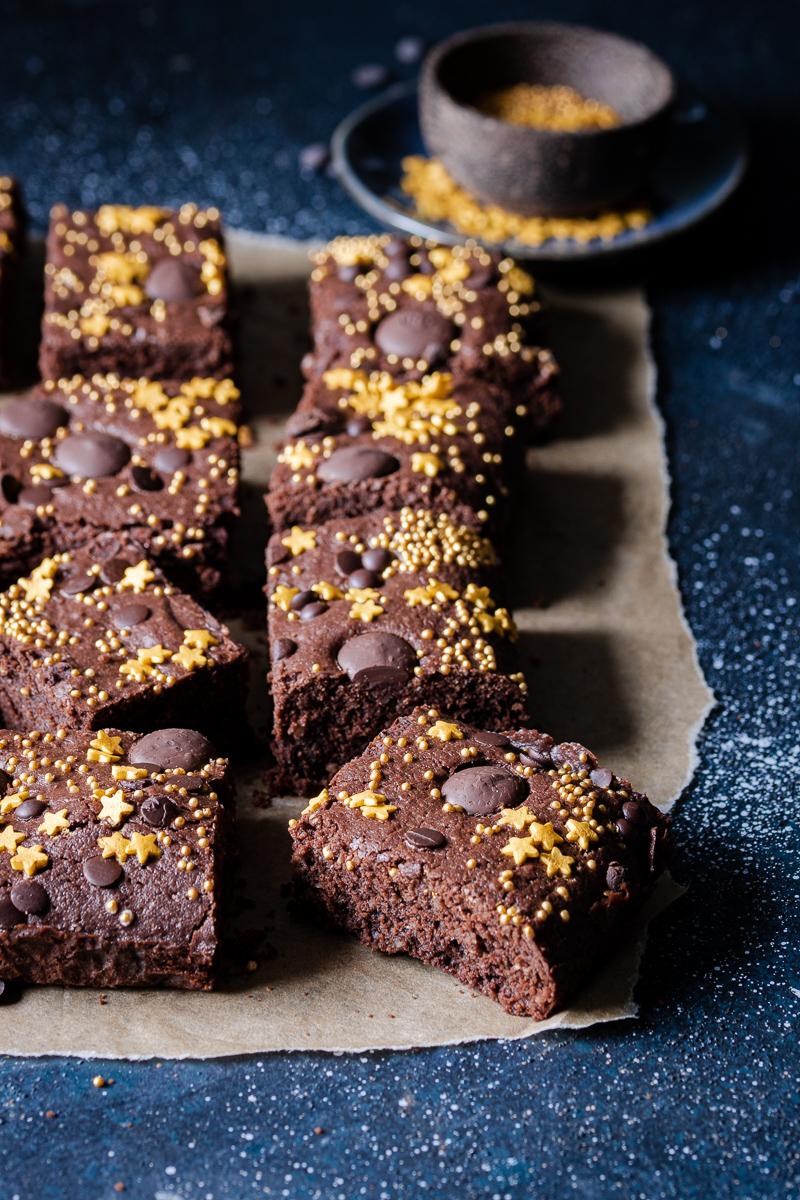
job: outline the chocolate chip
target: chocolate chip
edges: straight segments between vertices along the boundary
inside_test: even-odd
[[[153,266],[145,282],[144,289],[149,298],[163,300],[167,302],[186,302],[198,296],[203,290],[199,269],[178,256],[170,256],[159,259]]]
[[[609,866],[606,873],[606,883],[608,888],[612,891],[619,891],[627,879],[627,872],[625,867],[619,862],[612,862]]]
[[[121,439],[111,435],[97,432],[71,435],[58,444],[54,457],[55,464],[68,474],[84,478],[97,478],[116,475],[130,460],[130,449]]]
[[[330,154],[329,147],[323,143],[311,143],[301,149],[298,155],[298,163],[301,171],[305,174],[315,174],[324,171],[330,160]]]
[[[624,803],[622,807],[622,813],[624,818],[634,824],[641,824],[646,822],[646,817],[638,802],[630,800]]]
[[[379,576],[373,572],[362,568],[353,572],[348,578],[347,582],[350,587],[357,589],[374,588],[380,581]]]
[[[29,799],[22,802],[16,809],[13,815],[23,820],[38,817],[44,812],[47,806],[44,802],[33,799]]]
[[[417,662],[417,656],[412,646],[403,638],[390,633],[380,632],[370,632],[354,636],[346,641],[338,651],[337,662],[353,681],[361,672],[371,668],[389,668],[402,673],[406,678],[410,676]]]
[[[433,364],[445,357],[454,333],[452,323],[434,308],[407,307],[398,310],[383,319],[378,325],[374,335],[377,346],[385,355],[394,355],[401,359],[408,358]]]
[[[68,415],[63,407],[47,399],[30,397],[14,400],[0,408],[0,432],[11,437],[34,441],[53,436],[60,427],[68,423]]]
[[[357,415],[348,418],[345,428],[348,435],[352,437],[358,437],[369,431],[371,427],[371,421],[365,416]]]
[[[596,787],[602,789],[607,789],[612,785],[613,779],[613,773],[608,768],[596,768],[590,772],[590,781]]]
[[[340,414],[327,412],[320,409],[313,408],[306,410],[297,410],[288,420],[285,427],[287,436],[292,439],[315,433],[324,433],[335,432],[341,428],[342,423]]]
[[[24,487],[19,491],[17,498],[17,503],[23,507],[30,508],[37,508],[48,504],[52,501],[53,495],[53,488],[46,484],[37,484]]]
[[[11,504],[17,503],[21,488],[20,482],[11,473],[4,473],[0,479],[0,492],[6,503]]]
[[[356,67],[351,74],[351,82],[359,89],[367,90],[385,86],[389,82],[391,75],[389,69],[381,64],[373,63],[367,63]]]
[[[147,620],[151,614],[151,610],[147,605],[132,602],[130,603],[122,604],[112,610],[111,617],[112,622],[116,629],[131,629]]]
[[[317,601],[305,605],[300,611],[300,617],[301,621],[306,621],[311,620],[325,613],[328,609],[328,605],[321,601]]]
[[[319,598],[313,590],[308,589],[298,592],[292,599],[290,605],[292,611],[298,612],[308,605],[316,602]]]
[[[400,463],[395,457],[379,449],[367,446],[350,446],[336,451],[327,459],[322,461],[317,468],[317,476],[323,483],[354,483],[368,479],[384,477],[399,469]]]
[[[59,583],[59,592],[64,595],[71,596],[82,594],[90,591],[95,587],[98,582],[98,577],[84,572],[80,572],[68,577]]]
[[[141,492],[150,492],[162,490],[164,486],[164,482],[162,478],[147,466],[140,465],[132,466],[131,473],[131,480],[135,489]]]
[[[412,65],[418,62],[423,57],[426,47],[425,39],[417,35],[407,35],[399,40],[395,46],[395,56],[399,62],[405,65]]]
[[[158,451],[153,461],[154,467],[159,471],[171,474],[188,466],[192,459],[191,452],[185,449],[174,447],[165,447]]]
[[[22,922],[24,915],[12,902],[6,893],[0,899],[0,927],[5,929],[10,928]]]
[[[169,768],[197,769],[216,756],[216,752],[209,741],[200,733],[194,730],[185,728],[165,728],[148,734],[134,743],[129,754],[129,761],[133,764],[152,764],[163,770]]]
[[[4,795],[10,785],[13,781],[13,777],[4,770],[0,770],[0,795]]]
[[[520,805],[530,792],[527,783],[507,770],[493,766],[476,766],[457,771],[444,783],[441,790],[443,798],[449,803],[457,805],[471,815],[484,815]]]
[[[352,682],[358,687],[365,687],[393,688],[405,684],[410,678],[408,670],[386,666],[374,666],[365,668],[357,672],[352,678]]]
[[[639,832],[634,824],[623,817],[616,820],[616,828],[621,837],[625,840],[633,839]]]
[[[153,796],[144,801],[140,807],[139,814],[144,821],[154,827],[163,828],[169,825],[180,813],[180,807],[169,798],[164,796]]]
[[[273,646],[272,653],[272,661],[277,662],[281,661],[293,655],[297,649],[297,644],[293,639],[284,637],[276,640]]]
[[[112,585],[119,583],[128,568],[133,565],[130,561],[120,557],[114,557],[103,564],[100,574],[102,581],[107,584]]]
[[[100,888],[112,886],[123,876],[122,868],[115,858],[105,858],[98,855],[85,860],[83,864],[83,873],[88,882],[94,886]]]
[[[37,914],[45,911],[49,904],[49,897],[43,885],[35,880],[23,879],[14,884],[10,890],[10,897],[12,904],[24,914]]]
[[[364,567],[380,575],[394,560],[393,556],[388,550],[381,548],[373,548],[365,551],[361,557],[361,561]]]
[[[510,746],[508,739],[503,735],[483,730],[477,730],[472,735],[472,739],[478,746],[488,747],[505,748]]]
[[[362,565],[362,556],[354,551],[347,549],[343,549],[337,555],[335,561],[335,566],[337,573],[347,578],[356,571],[360,569]]]
[[[438,848],[446,844],[447,839],[443,833],[435,829],[424,827],[416,829],[410,829],[405,832],[405,842],[410,848],[430,850]]]
[[[551,752],[553,744],[553,738],[546,734],[541,734],[534,730],[514,739],[513,744],[514,749],[520,754],[520,760],[524,765],[548,768],[552,766]]]

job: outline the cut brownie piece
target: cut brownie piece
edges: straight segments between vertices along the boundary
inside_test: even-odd
[[[377,506],[392,508],[420,504],[450,511],[459,504],[471,506],[481,523],[501,528],[508,514],[505,501],[516,482],[524,463],[524,438],[519,428],[526,410],[515,413],[503,392],[481,381],[456,383],[448,372],[434,372],[418,380],[398,381],[386,372],[367,373],[338,367],[309,382],[299,406],[286,427],[291,439],[281,450],[267,499],[273,530],[285,530],[295,523],[306,524],[370,512]]]
[[[0,386],[8,381],[11,373],[9,367],[9,317],[16,288],[22,237],[22,209],[18,185],[11,177],[0,175]]]
[[[393,235],[338,238],[315,255],[311,281],[313,351],[304,362],[307,375],[316,376],[334,366],[386,371],[401,379],[417,379],[432,369],[449,370],[457,381],[482,379],[508,391],[527,411],[528,430],[537,434],[547,428],[559,413],[558,369],[551,351],[541,348],[542,320],[533,278],[512,260],[491,253],[473,243],[448,247],[414,238],[406,242]]]
[[[398,512],[378,511],[369,516],[330,522],[313,529],[296,526],[288,534],[272,536],[268,549],[269,634],[277,789],[307,795],[396,715],[421,703],[439,704],[455,714],[496,728],[523,723],[527,712],[525,683],[511,645],[516,631],[508,611],[497,604],[485,580],[495,565],[492,547],[478,531],[446,514],[408,508]]]
[[[29,394],[0,407],[0,582],[7,584],[33,569],[42,557],[80,545],[101,530],[127,531],[143,544],[173,581],[191,591],[209,592],[218,584],[226,558],[229,535],[238,512],[238,441],[239,393],[230,380],[195,379],[182,383],[124,379],[111,375],[46,382]]]
[[[0,733],[0,977],[35,983],[103,987],[130,985],[207,989],[213,986],[219,938],[220,876],[232,806],[232,789],[227,764],[202,735],[190,729],[160,729],[143,737],[116,731]]]
[[[227,628],[191,599],[168,584],[141,546],[116,533],[106,533],[79,549],[55,554],[0,595],[0,724],[17,729],[98,729],[112,726],[133,730],[196,724],[221,746],[243,726],[246,650],[230,638]]]
[[[71,211],[62,204],[52,209],[45,272],[45,299],[40,364],[43,379],[111,372],[134,378],[188,379],[198,375],[222,377],[233,372],[226,261],[219,212],[187,204],[177,210],[107,204],[94,211]]]
[[[564,1005],[598,961],[607,956],[662,869],[668,848],[668,821],[625,780],[598,766],[594,754],[575,742],[555,745],[549,736],[530,730],[489,734],[430,708],[398,719],[357,758],[342,769],[291,825],[294,864],[301,893],[369,947],[391,953],[407,953],[450,972],[465,984],[495,998],[510,1013],[543,1019]]]

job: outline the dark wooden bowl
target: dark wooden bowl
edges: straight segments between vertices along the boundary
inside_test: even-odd
[[[454,180],[483,202],[498,204],[520,214],[574,216],[601,211],[630,199],[643,189],[675,91],[674,77],[668,67],[644,46],[616,35],[579,26],[552,23],[518,22],[469,30],[436,46],[425,60],[420,87],[420,117],[423,136],[430,153],[441,159]],[[614,107],[622,123],[607,129],[567,132],[532,129],[483,114],[475,107],[480,95],[519,83],[571,86],[584,95]]]

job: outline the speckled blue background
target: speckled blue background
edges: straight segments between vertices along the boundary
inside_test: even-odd
[[[648,282],[656,314],[656,346],[674,478],[671,542],[702,663],[721,704],[701,739],[701,767],[677,814],[678,875],[692,890],[652,932],[639,993],[641,1020],[578,1035],[548,1035],[534,1042],[347,1058],[308,1054],[194,1064],[5,1060],[0,1065],[0,1198],[112,1197],[120,1180],[129,1196],[218,1200],[261,1195],[293,1197],[497,1197],[755,1198],[798,1195],[798,820],[798,446],[800,391],[797,199],[788,183],[799,140],[798,6],[776,0],[674,0],[669,5],[623,0],[560,0],[561,4],[321,4],[73,2],[4,0],[0,102],[0,162],[22,177],[36,225],[56,198],[89,204],[109,199],[219,201],[231,223],[302,237],[363,229],[366,223],[330,178],[301,179],[295,159],[302,144],[322,139],[359,98],[347,75],[360,61],[390,61],[396,37],[413,31],[435,39],[460,26],[505,16],[560,16],[605,25],[650,41],[691,82],[744,117],[753,133],[754,166],[743,190],[713,222],[651,258],[628,261],[619,272]],[[103,1092],[90,1085],[98,1069],[116,1082]]]

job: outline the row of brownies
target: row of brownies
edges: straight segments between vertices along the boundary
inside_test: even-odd
[[[220,933],[220,881],[229,846],[233,796],[229,768],[207,735],[223,746],[244,689],[245,651],[205,606],[221,579],[238,506],[240,396],[231,376],[233,359],[224,244],[216,210],[105,205],[93,212],[54,208],[47,245],[39,386],[0,407],[0,766],[0,979],[76,985],[161,985],[208,989],[216,977]],[[19,193],[9,180],[0,180],[0,314],[8,316],[21,246]]]
[[[497,556],[507,540],[528,441],[546,429],[559,410],[556,364],[539,345],[541,316],[532,278],[516,264],[473,245],[448,247],[384,236],[338,239],[316,256],[311,277],[312,350],[304,362],[306,384],[266,496],[273,530],[266,559],[277,787],[306,796],[321,788],[291,827],[298,897],[373,949],[414,955],[498,1000],[509,1012],[543,1018],[562,1005],[616,941],[664,866],[667,822],[647,800],[579,743],[558,743],[531,728],[512,616],[502,602],[503,572]]]

